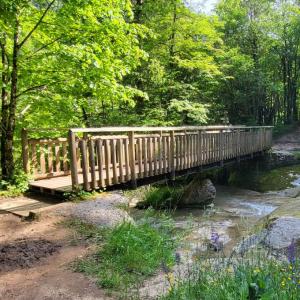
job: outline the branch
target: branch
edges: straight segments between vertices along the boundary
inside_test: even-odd
[[[38,49],[33,52],[33,53],[25,58],[26,59],[28,60],[29,59],[39,52],[43,50],[49,46],[50,46],[59,40],[62,39],[62,36],[59,37],[50,42],[46,44],[45,44]]]
[[[18,46],[19,50],[22,47],[31,36],[34,32],[39,26],[50,9],[56,0],[52,0],[54,1],[51,1],[42,15],[31,31],[30,31],[20,44]]]
[[[55,81],[51,82],[43,84],[30,87],[25,90],[21,92],[16,96],[17,98],[21,96],[26,93],[36,90],[41,90],[45,89],[48,85],[52,85],[53,84],[67,82],[65,81]]]
[[[34,90],[42,89],[46,87],[47,85],[48,84],[43,84],[41,85],[33,86],[21,92],[16,96],[17,98],[24,94]]]

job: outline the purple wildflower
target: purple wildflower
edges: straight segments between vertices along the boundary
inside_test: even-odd
[[[219,240],[220,237],[218,233],[213,231],[211,234],[211,243],[215,245],[216,244],[218,244]]]
[[[218,233],[213,231],[211,234],[210,246],[213,250],[218,252],[218,251],[222,250],[223,246],[223,244],[221,240],[220,242],[220,237]]]

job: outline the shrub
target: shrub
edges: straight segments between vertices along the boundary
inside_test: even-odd
[[[3,180],[0,181],[0,196],[9,197],[16,197],[20,195],[28,190],[28,182],[29,180],[28,175],[23,172],[19,172],[14,175],[14,176],[10,182]]]

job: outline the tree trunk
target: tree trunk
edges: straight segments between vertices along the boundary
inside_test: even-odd
[[[9,103],[5,102],[4,110],[2,104],[2,113],[4,116],[2,119],[2,124],[1,151],[1,157],[2,177],[7,180],[12,179],[14,172],[13,146],[14,140],[14,134],[16,118],[17,89],[18,81],[18,67],[19,45],[18,46],[19,38],[19,22],[16,18],[14,37],[11,78],[11,86],[10,101]]]
[[[1,49],[2,71],[2,75],[1,79],[2,83],[1,96],[1,120],[0,131],[1,143],[0,147],[1,155],[1,163],[2,169],[5,164],[6,158],[5,143],[6,145],[6,130],[8,122],[9,109],[8,96],[7,88],[8,78],[8,63],[6,49],[6,42],[4,38],[2,43],[1,41]]]

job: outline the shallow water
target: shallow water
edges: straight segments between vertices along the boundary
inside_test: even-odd
[[[269,169],[265,166],[257,164],[255,165],[248,164],[248,165],[240,170],[233,171],[229,178],[229,184],[235,186],[260,192],[279,191],[289,188],[300,186],[300,165],[295,165],[282,167],[273,169]]]
[[[236,244],[245,236],[251,233],[252,228],[262,219],[275,210],[278,206],[278,200],[283,201],[285,200],[274,195],[245,190],[230,186],[226,186],[216,185],[217,195],[213,207],[209,208],[205,210],[196,208],[179,209],[173,213],[174,220],[178,228],[191,228],[191,232],[188,237],[184,247],[190,247],[191,250],[201,253],[202,252],[207,254],[212,234],[215,232],[219,234],[219,239],[222,243],[224,247],[222,251],[228,256]]]

